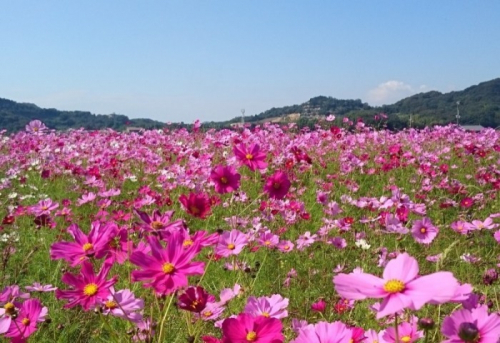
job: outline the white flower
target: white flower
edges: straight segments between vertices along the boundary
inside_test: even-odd
[[[8,197],[10,199],[14,199],[19,195],[15,192],[13,192],[9,194]]]
[[[364,239],[358,239],[360,240],[356,240],[355,245],[359,248],[364,249],[362,250],[367,250],[372,246],[366,243],[368,242]]]

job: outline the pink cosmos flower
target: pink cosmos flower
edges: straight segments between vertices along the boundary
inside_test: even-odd
[[[282,324],[278,319],[261,316],[255,317],[249,314],[241,313],[235,318],[227,318],[222,324],[223,339],[222,340],[223,343],[246,343],[250,342],[255,343],[282,343],[284,339],[282,332]]]
[[[80,273],[80,278],[70,273],[65,273],[62,278],[63,282],[72,287],[70,290],[64,290],[56,289],[56,299],[64,299],[69,301],[63,308],[69,308],[80,305],[87,311],[102,303],[110,294],[109,288],[117,282],[117,276],[115,276],[109,280],[106,280],[107,275],[112,266],[111,264],[104,263],[99,273],[95,275],[92,264],[86,260],[82,265]]]
[[[324,312],[326,308],[326,303],[323,299],[319,299],[318,301],[312,304],[311,305],[311,310],[317,312]]]
[[[439,230],[436,226],[434,226],[429,218],[424,217],[420,220],[415,221],[412,227],[412,234],[414,238],[418,243],[425,244],[430,244],[438,234]]]
[[[81,206],[86,203],[91,202],[96,199],[96,194],[92,192],[88,192],[90,193],[83,194],[79,200],[78,198],[77,205],[80,206]]]
[[[288,240],[283,240],[278,243],[277,247],[281,252],[286,253],[291,252],[294,248],[294,243]]]
[[[30,292],[48,292],[55,291],[57,288],[58,287],[54,287],[50,284],[46,285],[41,285],[40,283],[36,282],[31,286],[27,286],[24,288]]]
[[[31,207],[31,212],[36,216],[46,215],[50,215],[52,211],[58,208],[59,204],[54,202],[49,198],[50,199],[46,199],[42,200],[37,204]]]
[[[204,271],[204,262],[190,262],[195,256],[198,248],[196,244],[187,249],[183,249],[183,237],[179,232],[175,232],[170,235],[166,249],[164,248],[156,237],[152,236],[148,237],[148,242],[151,248],[151,256],[139,251],[135,251],[130,258],[130,262],[140,267],[143,270],[137,270],[132,272],[132,277],[134,281],[147,281],[143,287],[153,287],[156,293],[161,294],[172,294],[175,290],[188,285],[187,276],[194,275],[201,275]]]
[[[417,327],[417,319],[413,318],[412,322],[404,322],[398,325],[398,339],[396,342],[396,332],[394,327],[388,327],[382,335],[385,342],[390,343],[394,343],[405,342],[412,343],[417,341],[424,336],[422,331],[419,331]]]
[[[28,123],[25,128],[27,132],[28,132],[35,135],[40,135],[48,129],[40,120],[33,120]]]
[[[142,314],[136,311],[141,311],[144,307],[144,300],[136,298],[133,292],[128,289],[121,290],[116,293],[112,287],[110,294],[103,303],[102,306],[103,314],[106,315],[110,314],[114,316],[128,320],[132,322],[139,322],[143,318]]]
[[[267,179],[264,187],[264,191],[269,194],[269,198],[274,198],[279,200],[284,198],[290,189],[291,183],[286,173],[281,171],[277,171],[271,176]]]
[[[215,249],[215,253],[220,256],[225,257],[232,255],[238,255],[248,243],[248,236],[237,229],[234,229],[228,232],[226,231],[221,234],[219,238],[219,241]]]
[[[457,221],[456,221],[450,224],[451,228],[456,232],[463,235],[467,235],[469,232],[473,230],[473,229],[470,223],[463,221],[459,221],[461,220]]]
[[[76,242],[57,242],[52,245],[50,251],[50,255],[52,259],[63,259],[70,262],[71,266],[75,266],[92,257],[98,259],[104,257],[108,251],[110,242],[118,232],[118,228],[116,224],[112,223],[108,223],[104,224],[98,221],[96,221],[91,223],[91,230],[88,236],[81,231],[77,224],[72,224],[67,230]]]
[[[370,330],[365,331],[365,337],[366,337],[365,341],[362,342],[364,343],[387,343],[382,337],[382,333],[379,334],[378,332],[372,329],[368,329]]]
[[[252,144],[249,148],[244,144],[243,143],[234,146],[233,151],[236,157],[242,165],[246,165],[250,170],[254,171],[257,169],[261,170],[267,168],[267,163],[265,162],[266,154],[260,151],[260,148],[258,144]]]
[[[220,194],[228,193],[236,191],[240,186],[240,181],[241,175],[235,171],[237,170],[232,166],[224,166],[220,165],[215,167],[212,171],[210,175],[210,179],[215,185],[215,190]]]
[[[37,323],[44,322],[48,311],[47,307],[43,307],[38,299],[28,299],[21,306],[16,318],[11,321],[8,331],[5,333],[5,337],[12,338],[12,342],[26,342],[24,341],[37,330]]]
[[[493,222],[492,218],[489,217],[484,220],[485,221],[477,220],[473,220],[471,224],[472,229],[476,230],[480,230],[485,229],[490,230],[496,228],[498,225]]]
[[[288,313],[286,309],[288,307],[289,299],[285,298],[278,294],[275,294],[270,297],[262,297],[256,298],[252,296],[248,298],[247,303],[244,309],[244,313],[250,314],[254,316],[259,316],[270,317],[280,319],[287,317]]]
[[[140,218],[142,222],[140,224],[141,228],[146,232],[157,234],[162,238],[174,231],[188,228],[183,220],[170,221],[175,211],[168,211],[163,214],[158,210],[156,210],[150,215],[140,210],[134,209],[135,214]]]
[[[454,312],[449,316],[444,319],[441,329],[442,334],[447,338],[443,343],[460,343],[464,342],[485,343],[497,343],[500,336],[500,316],[497,314],[488,314],[488,310],[487,306],[482,306],[469,310],[465,309],[461,309]]]
[[[276,246],[279,242],[279,236],[274,234],[269,230],[265,230],[267,231],[261,233],[259,236],[258,240],[259,244],[268,248],[272,248]]]
[[[299,330],[298,337],[289,343],[349,343],[352,335],[350,330],[341,322],[337,321],[332,323],[322,322],[313,325],[311,324]]]
[[[439,272],[423,276],[418,276],[419,269],[417,260],[405,253],[399,255],[394,259],[388,262],[384,270],[382,279],[370,274],[362,272],[347,274],[339,274],[334,277],[333,281],[337,292],[343,297],[348,299],[357,300],[368,298],[383,298],[377,318],[381,318],[388,315],[396,313],[406,308],[417,310],[427,303],[431,302],[436,303],[443,303],[448,301],[454,297],[456,290],[460,285],[451,272]],[[435,287],[436,283],[440,285],[440,288]]]

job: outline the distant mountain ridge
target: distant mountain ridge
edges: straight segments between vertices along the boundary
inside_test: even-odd
[[[85,111],[62,111],[54,109],[47,109],[41,108],[34,104],[28,103],[19,103],[11,100],[0,98],[0,129],[5,129],[9,132],[13,132],[23,130],[30,121],[37,119],[42,121],[49,129],[63,130],[71,128],[83,128],[91,130],[110,128],[117,130],[124,130],[127,126],[140,127],[150,129],[163,127],[165,124],[161,122],[149,119],[129,119],[127,116],[118,114],[98,115]]]
[[[456,122],[457,102],[459,102],[460,124],[480,124],[486,127],[500,127],[500,77],[467,88],[461,91],[456,91],[445,93],[434,91],[416,94],[401,100],[391,105],[386,105],[378,107],[371,106],[359,100],[345,100],[324,96],[315,97],[301,104],[270,109],[259,114],[245,117],[245,123],[257,124],[268,121],[273,122],[296,122],[300,126],[312,126],[322,117],[332,114],[338,117],[346,116],[352,119],[360,118],[368,124],[373,124],[375,115],[382,112],[389,116],[387,123],[389,129],[400,129],[410,125],[410,117],[412,127],[419,127]],[[91,130],[110,128],[117,130],[123,130],[128,126],[139,127],[149,129],[165,127],[164,123],[149,119],[130,119],[126,116],[118,114],[98,115],[83,111],[61,111],[54,109],[44,109],[30,103],[18,103],[14,101],[0,98],[0,128],[12,132],[23,130],[28,122],[35,119],[39,119],[50,128],[60,130],[71,128],[83,128]],[[222,128],[230,126],[241,121],[241,117],[236,117],[232,120],[221,122],[207,122],[202,125],[206,127]],[[171,125],[177,127],[186,127],[190,126],[183,123]]]
[[[412,125],[416,127],[439,124],[447,124],[451,122],[456,122],[457,102],[459,102],[460,124],[480,124],[486,127],[500,127],[500,77],[468,88],[461,91],[456,91],[445,93],[434,91],[416,94],[401,100],[391,105],[377,106],[371,106],[359,100],[342,100],[324,96],[315,97],[302,104],[271,109],[256,115],[246,117],[245,121],[251,123],[257,123],[279,117],[285,118],[292,113],[299,117],[299,123],[306,124],[313,122],[319,117],[331,114],[338,116],[346,116],[350,118],[361,118],[367,122],[373,122],[374,115],[382,112],[389,115],[388,127],[396,129],[406,127],[409,123],[411,114]],[[238,123],[242,117],[237,117],[229,121],[229,123]]]

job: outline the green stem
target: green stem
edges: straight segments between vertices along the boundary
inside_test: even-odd
[[[158,342],[163,342],[162,337],[163,339],[164,324],[168,313],[174,298],[174,297],[173,293],[170,297],[170,298],[169,302],[165,311],[162,319],[160,323],[160,329]]]
[[[398,316],[396,313],[395,318],[394,324],[395,330],[395,343],[400,343],[399,335],[398,330]]]

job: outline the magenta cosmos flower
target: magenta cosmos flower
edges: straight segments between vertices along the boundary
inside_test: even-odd
[[[215,190],[220,194],[228,193],[236,191],[240,186],[240,182],[241,174],[237,173],[235,168],[231,166],[224,166],[220,165],[215,167],[212,171],[210,175],[210,179],[215,185]]]
[[[266,154],[260,151],[260,148],[258,144],[253,144],[248,148],[245,144],[241,143],[240,145],[234,146],[233,151],[236,157],[242,165],[246,165],[250,170],[254,171],[257,169],[261,170],[267,168],[267,163],[265,162]]]
[[[39,120],[33,120],[29,122],[29,123],[25,128],[27,132],[37,135],[39,135],[43,133],[48,128]]]
[[[148,281],[143,285],[146,287],[153,287],[156,293],[161,294],[170,294],[180,288],[187,286],[188,283],[187,276],[194,275],[201,275],[204,271],[204,262],[191,262],[198,250],[197,244],[194,244],[187,249],[183,247],[183,236],[178,232],[174,232],[169,236],[167,247],[163,248],[160,242],[156,237],[152,236],[148,238],[148,242],[151,248],[151,256],[139,251],[135,251],[130,258],[130,262],[140,267],[142,270],[132,271],[132,277],[134,281]]]
[[[83,307],[84,310],[88,310],[100,304],[111,294],[109,288],[117,282],[117,276],[114,276],[111,280],[106,280],[108,273],[112,266],[112,264],[104,263],[99,273],[95,275],[91,262],[85,261],[82,265],[80,277],[75,276],[70,273],[65,273],[62,278],[62,281],[74,289],[64,290],[56,289],[56,299],[64,299],[70,301],[63,307],[70,308],[79,305]]]
[[[187,228],[187,227],[183,220],[170,221],[175,211],[168,211],[163,214],[161,214],[159,210],[156,210],[150,215],[140,210],[134,209],[134,211],[138,217],[142,220],[141,227],[145,232],[149,232],[154,234],[158,234],[162,237],[174,231]]]
[[[337,321],[332,323],[322,322],[313,325],[313,324],[308,325],[301,329],[299,329],[299,333],[296,339],[291,341],[290,343],[350,343],[352,335],[351,331],[341,322]]]
[[[423,276],[418,276],[419,269],[417,261],[405,252],[387,263],[383,273],[383,278],[362,272],[347,274],[340,274],[334,277],[333,281],[337,292],[346,299],[359,300],[367,298],[384,298],[377,314],[377,319],[388,315],[396,313],[406,308],[417,310],[427,303],[431,302],[437,304],[448,302],[454,297],[457,289],[460,285],[451,272],[439,272]],[[441,287],[436,287],[437,283]]]
[[[434,240],[440,230],[437,227],[433,225],[430,219],[425,217],[420,220],[415,221],[412,227],[412,235],[417,242],[423,244],[430,244]]]
[[[50,255],[52,259],[63,259],[70,262],[71,266],[75,266],[92,257],[98,259],[104,257],[107,253],[109,249],[109,242],[115,237],[118,232],[118,228],[116,224],[112,223],[103,224],[97,221],[91,223],[91,230],[88,236],[83,233],[76,224],[72,224],[67,230],[76,242],[60,242],[52,244],[50,251]]]
[[[223,337],[222,342],[227,343],[283,343],[284,338],[281,332],[282,330],[282,324],[278,319],[261,316],[255,317],[249,314],[242,313],[235,318],[227,318],[222,324]]]
[[[37,330],[37,323],[44,322],[48,311],[47,307],[43,307],[38,299],[29,299],[22,304],[16,318],[13,319],[8,330],[5,334],[5,337],[12,338],[12,342],[26,342],[24,341]]]
[[[382,335],[385,342],[390,343],[403,342],[408,343],[412,343],[417,341],[424,336],[422,331],[419,331],[417,327],[417,319],[413,318],[412,322],[404,322],[398,325],[398,333],[396,336],[396,331],[394,327],[388,327]],[[398,340],[395,340],[397,336]]]
[[[207,217],[211,212],[210,198],[206,194],[202,193],[191,193],[187,196],[183,194],[179,197],[179,200],[188,214],[190,214],[195,217],[203,219]]]
[[[219,241],[215,249],[216,254],[223,257],[227,257],[231,255],[238,255],[248,243],[248,236],[237,229],[234,229],[229,232],[226,231],[221,234],[219,238]]]
[[[442,342],[445,343],[460,343],[464,342],[479,343],[497,343],[500,336],[500,316],[496,314],[488,315],[488,310],[486,306],[481,306],[471,310],[461,309],[454,312],[449,316],[444,319],[441,331],[443,335],[448,339]]]
[[[264,187],[264,191],[269,194],[269,197],[277,199],[283,199],[286,195],[290,189],[291,183],[286,173],[281,171],[278,171],[267,179]]]

